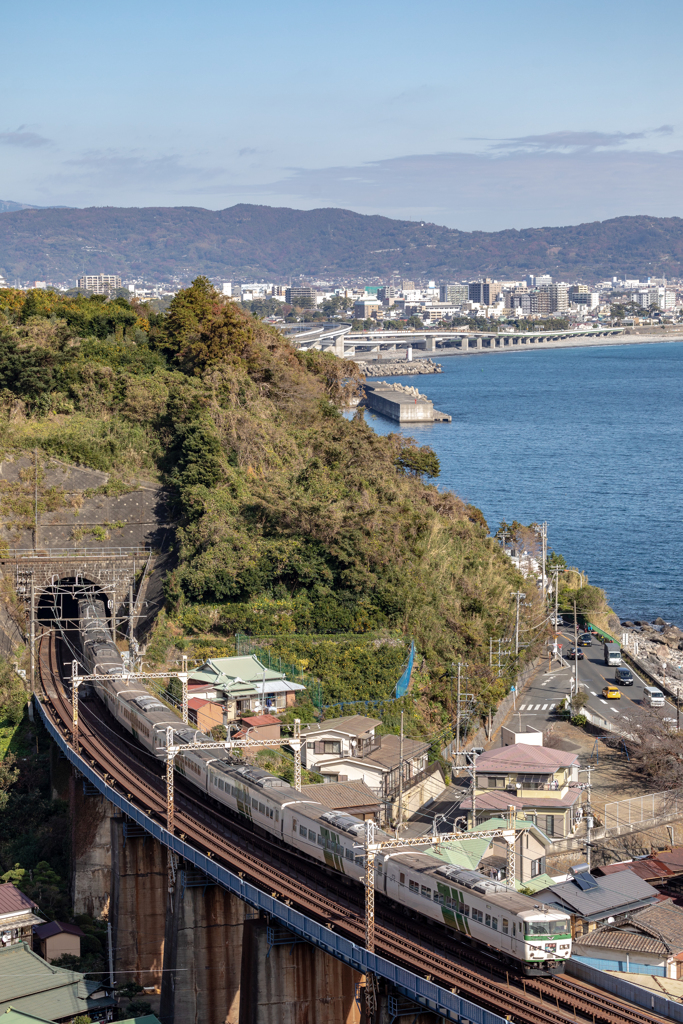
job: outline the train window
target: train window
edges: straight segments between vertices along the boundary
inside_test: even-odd
[[[514,937],[516,934],[516,925],[513,921],[512,929],[512,933]]]
[[[293,819],[292,822],[292,831],[296,832],[297,826],[297,819]]]
[[[357,866],[364,867],[365,865],[365,860],[364,856],[355,856],[354,858],[354,862]]]
[[[268,814],[270,819],[274,818],[273,817],[273,810],[272,808],[268,808]]]
[[[260,802],[259,801],[258,806],[259,813],[264,814],[266,813],[266,809],[264,803]]]
[[[299,828],[299,834],[305,838],[307,838],[307,834],[308,830],[307,829],[304,825],[300,825]]]
[[[504,918],[502,920],[502,930],[504,934],[508,934],[509,930],[509,924],[508,919]]]
[[[322,835],[318,835],[317,839],[318,843],[318,845],[324,846],[325,845],[325,841]]]
[[[491,925],[491,915],[486,913],[485,918],[485,922],[486,926],[490,927]]]
[[[313,830],[308,830],[308,839],[311,841],[315,843],[316,841],[316,834]]]
[[[410,891],[415,893],[419,893],[419,884],[413,880],[409,880],[409,889]]]
[[[431,899],[431,888],[428,887],[422,884],[421,889],[421,895],[426,898]]]
[[[401,885],[405,885],[405,874],[400,872],[399,879]]]
[[[498,928],[498,920],[495,916],[492,919],[492,926],[493,930],[497,930]]]
[[[237,789],[235,786],[231,786],[230,788],[231,794],[232,796],[236,797],[237,795]]]
[[[345,858],[352,861],[354,859],[354,855],[352,849],[348,848],[346,848],[345,853]]]
[[[470,911],[469,905],[465,904],[463,904],[462,908],[462,912],[464,916],[469,917]]]
[[[251,801],[253,809],[258,809],[258,801],[256,798],[252,798],[252,801]]]
[[[471,913],[472,919],[477,922],[482,923],[483,921],[483,913],[479,910],[473,907]]]
[[[433,895],[433,901],[439,904],[443,904],[444,900],[443,896],[436,890],[434,890]]]
[[[378,863],[377,868],[377,870],[376,868],[378,874],[382,874],[383,872],[383,867],[382,863]]]
[[[278,810],[275,810],[275,821],[278,822],[280,817],[279,812]]]

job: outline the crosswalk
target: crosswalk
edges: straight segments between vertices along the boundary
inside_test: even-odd
[[[518,710],[521,711],[527,710],[528,712],[542,710],[540,711],[551,710],[556,707],[557,701],[552,703],[538,704],[523,704],[519,706]]]

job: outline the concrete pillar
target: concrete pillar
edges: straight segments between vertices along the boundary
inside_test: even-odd
[[[360,1024],[361,1016],[354,994],[361,977],[342,962],[306,943],[279,945],[272,948],[268,957],[267,922],[259,920],[249,920],[245,922],[242,958],[242,979],[239,1024]],[[219,1024],[208,1020],[205,1024]]]
[[[481,351],[483,347],[483,340],[481,336],[477,336],[476,341],[476,349],[477,351]]]
[[[424,339],[424,351],[429,352],[434,352],[436,349],[436,340],[433,336],[429,336]]]
[[[70,797],[70,812],[72,824],[73,904],[75,914],[88,914],[94,917],[99,917],[110,912],[110,896],[112,888],[111,859],[112,820],[116,812],[112,805],[101,795],[84,796],[82,779],[72,778]]]
[[[180,873],[173,900],[169,902],[170,919],[167,923],[167,947],[165,951],[164,998],[163,1011],[177,1024],[193,1024],[196,1020],[206,1024],[240,1024],[240,989],[243,970],[242,953],[245,914],[253,913],[248,906],[220,887],[212,884],[201,885],[202,876],[191,868]]]
[[[334,354],[341,358],[345,355],[344,335],[339,335],[334,341]]]
[[[161,987],[168,888],[166,850],[151,837],[125,835],[123,818],[112,818],[112,889],[110,919],[112,923],[115,971],[136,972],[123,974],[117,980],[135,978],[141,986],[155,986],[158,992]]]

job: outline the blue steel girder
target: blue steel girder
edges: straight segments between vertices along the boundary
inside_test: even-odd
[[[199,851],[176,835],[172,835],[161,825],[106,782],[85,759],[75,752],[55,725],[38,699],[34,697],[35,706],[50,736],[80,773],[93,784],[104,797],[165,847],[251,907],[263,912],[294,934],[345,963],[360,974],[372,973],[389,981],[397,992],[449,1021],[476,1024],[507,1024],[506,1019],[358,945],[259,889]]]

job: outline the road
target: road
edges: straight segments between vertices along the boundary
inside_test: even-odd
[[[619,686],[622,697],[618,700],[602,698],[602,690],[606,684],[615,682],[615,667],[604,665],[603,643],[594,642],[592,646],[580,648],[585,657],[578,662],[578,673],[579,687],[589,695],[588,707],[608,720],[623,721],[635,707],[645,707],[643,687],[648,684],[635,671],[633,686]],[[553,708],[569,695],[571,677],[574,671],[574,663],[569,661],[570,668],[561,668],[556,661],[551,671],[539,673],[531,685],[522,695],[516,706],[516,711],[507,726],[524,732],[528,724],[536,729],[544,729],[552,719]],[[563,651],[567,652],[574,642],[573,630],[564,628],[559,638]],[[657,710],[661,715],[675,723],[677,715],[675,704],[667,700],[664,707]]]

